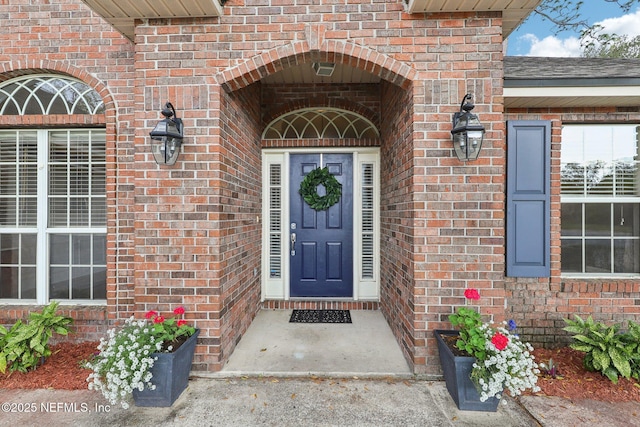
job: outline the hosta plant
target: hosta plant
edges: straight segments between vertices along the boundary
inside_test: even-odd
[[[633,349],[630,353],[629,358],[631,370],[631,377],[636,380],[640,380],[640,324],[629,321],[627,334],[626,332],[625,336],[625,340],[630,344],[636,344]]]
[[[0,372],[4,373],[6,369],[23,372],[36,369],[41,362],[52,354],[49,344],[50,339],[54,333],[66,336],[69,332],[73,320],[69,317],[58,314],[57,310],[59,303],[55,301],[44,307],[41,312],[31,312],[26,323],[19,320],[8,330],[0,324]]]
[[[483,322],[478,311],[468,307],[460,307],[455,314],[449,316],[451,323],[459,329],[459,338],[456,343],[457,348],[476,358],[471,374],[471,379],[474,383],[480,395],[480,400],[485,401],[493,396],[500,398],[502,392],[507,388],[512,396],[520,395],[525,390],[539,391],[537,384],[539,370],[532,353],[533,349],[529,343],[522,342],[515,333],[516,325],[512,319],[501,326]],[[467,289],[464,294],[467,301],[480,299],[480,293],[475,289]]]
[[[640,355],[638,351],[640,332],[635,324],[630,321],[630,332],[626,333],[620,331],[620,325],[616,324],[609,326],[594,321],[590,315],[585,321],[579,315],[574,315],[574,320],[565,319],[567,326],[563,329],[572,334],[573,341],[570,345],[571,348],[585,353],[583,364],[586,370],[602,373],[614,383],[618,381],[619,377],[628,378],[632,377],[632,363],[637,367]]]
[[[129,408],[128,399],[134,390],[155,389],[151,369],[154,365],[155,359],[153,353],[162,352],[172,352],[180,337],[189,337],[195,333],[195,328],[187,323],[182,317],[185,311],[183,307],[177,307],[174,311],[172,316],[167,318],[154,311],[146,312],[145,319],[137,320],[133,317],[126,320],[124,326],[118,330],[114,329],[108,330],[106,338],[102,338],[98,347],[98,353],[87,363],[87,367],[93,371],[87,379],[89,389],[99,390],[111,404],[120,403],[123,408]]]

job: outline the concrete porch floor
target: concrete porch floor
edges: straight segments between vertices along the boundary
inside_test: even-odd
[[[217,375],[224,376],[253,375],[276,376],[299,376],[316,375],[342,377],[411,377],[412,373],[381,311],[361,310],[350,310],[352,324],[322,324],[288,323],[293,310],[269,310],[263,309],[258,314],[240,341],[224,367]]]

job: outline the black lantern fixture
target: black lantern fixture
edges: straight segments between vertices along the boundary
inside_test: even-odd
[[[455,153],[460,161],[477,160],[483,141],[485,129],[480,122],[477,116],[470,111],[476,106],[471,102],[472,94],[466,94],[461,102],[460,111],[454,114],[453,121],[453,128],[451,132],[453,139]]]
[[[183,138],[183,125],[182,120],[176,117],[175,109],[171,103],[167,102],[161,113],[165,118],[159,122],[150,133],[152,141],[152,152],[156,162],[160,165],[174,165],[178,157]]]

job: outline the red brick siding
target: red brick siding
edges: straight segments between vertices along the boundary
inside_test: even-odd
[[[51,73],[71,76],[82,80],[98,92],[105,102],[106,112],[101,116],[0,116],[0,128],[37,126],[42,127],[99,125],[106,127],[107,141],[107,226],[108,233],[107,252],[107,295],[110,311],[105,307],[62,307],[62,311],[76,318],[76,334],[70,339],[79,340],[86,339],[95,340],[107,330],[106,318],[126,317],[133,312],[133,218],[131,208],[133,199],[132,170],[134,118],[133,114],[134,54],[133,44],[120,35],[78,0],[58,0],[35,2],[28,0],[17,0],[0,4],[0,16],[3,24],[0,28],[0,81],[28,74]],[[25,318],[28,311],[39,308],[7,305],[0,308],[1,323],[12,324],[17,318]]]
[[[107,310],[107,306],[70,306],[60,305],[57,311],[59,315],[71,317],[74,321],[71,327],[71,333],[65,336],[54,334],[49,343],[54,343],[62,341],[80,342],[87,341],[98,341],[105,336],[105,332],[108,327]],[[0,312],[0,324],[9,329],[18,319],[27,322],[31,312],[41,312],[44,306],[35,306],[15,305],[3,308]]]
[[[505,116],[507,120],[550,120],[552,124],[551,175],[551,278],[543,279],[505,278],[507,301],[507,316],[517,321],[519,334],[536,346],[555,347],[566,345],[570,340],[570,335],[561,329],[566,325],[563,319],[571,318],[575,313],[585,318],[590,315],[596,320],[607,324],[622,323],[625,327],[628,320],[640,321],[640,282],[636,279],[570,279],[561,277],[561,267],[560,238],[561,230],[560,175],[561,129],[563,124],[574,123],[580,124],[597,123],[640,123],[640,111],[629,112],[630,108],[581,108],[572,110],[560,109],[518,109],[508,110]]]
[[[418,66],[427,68],[419,74],[420,81],[414,81],[412,106],[413,167],[411,189],[413,199],[412,250],[414,289],[413,308],[415,315],[407,328],[414,331],[414,372],[429,375],[440,375],[440,369],[433,330],[451,328],[447,316],[464,303],[463,291],[468,287],[478,287],[483,294],[481,313],[497,321],[504,319],[504,168],[505,164],[502,86],[503,82],[501,22],[500,14],[488,13],[475,18],[464,14],[440,15],[436,27],[425,31],[424,53],[416,53],[415,58],[425,61]],[[467,164],[459,162],[453,153],[451,140],[452,114],[458,110],[464,93],[474,94],[475,112],[487,130],[481,156],[478,160]]]
[[[301,301],[267,300],[261,305],[266,309],[289,310],[296,309],[325,310],[376,310],[380,309],[380,303],[373,301]]]
[[[484,312],[499,320],[504,317],[504,120],[502,108],[502,42],[500,13],[406,15],[403,3],[354,0],[341,4],[326,0],[268,4],[233,0],[225,4],[222,18],[138,21],[135,45],[114,32],[78,0],[52,0],[34,5],[28,0],[19,0],[0,6],[7,23],[0,30],[5,41],[0,48],[1,73],[52,70],[77,76],[100,92],[107,103],[108,169],[108,295],[109,319],[116,320],[150,309],[169,310],[180,304],[187,308],[187,317],[203,329],[196,354],[196,369],[219,370],[258,309],[260,276],[253,273],[260,265],[260,225],[255,219],[260,213],[260,133],[265,120],[298,104],[321,101],[359,110],[372,120],[379,114],[382,178],[382,298],[380,304],[406,356],[418,374],[439,374],[432,329],[448,326],[446,316],[463,302],[462,291],[466,286],[479,286],[488,297]],[[270,99],[275,87],[260,89],[259,80],[286,67],[316,61],[343,62],[382,78],[381,85],[316,87],[317,96],[304,100],[298,86],[277,88],[283,99]],[[452,116],[466,92],[474,92],[477,112],[488,131],[481,160],[464,166],[453,158],[450,133]],[[159,111],[165,101],[171,101],[186,125],[183,154],[174,167],[158,167],[150,155],[148,132],[160,118]]]
[[[415,234],[413,217],[415,208],[412,192],[414,168],[412,121],[413,92],[411,88],[404,90],[388,83],[382,83],[382,122],[381,135],[382,143],[380,156],[381,162],[380,195],[381,193],[380,224],[381,239],[380,244],[380,265],[381,307],[406,357],[411,363],[415,363],[414,355],[416,345],[413,326],[415,309],[414,302],[415,279],[414,272],[414,242]]]
[[[262,175],[260,135],[262,128],[260,121],[260,84],[255,84],[229,94],[223,94],[221,113],[222,134],[220,152],[220,194],[218,218],[220,229],[218,240],[220,270],[221,306],[220,316],[221,324],[220,334],[221,338],[220,369],[222,364],[229,356],[255,316],[260,307],[261,232]]]

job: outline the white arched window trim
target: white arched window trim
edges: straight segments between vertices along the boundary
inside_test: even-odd
[[[38,115],[61,114],[100,114],[104,112],[104,104],[98,93],[85,83],[77,79],[65,76],[46,74],[31,74],[8,80],[0,84],[0,115]]]
[[[262,135],[262,139],[295,139],[350,138],[379,138],[379,132],[375,125],[365,117],[351,111],[337,108],[304,108],[287,113],[271,121],[266,127]]]

